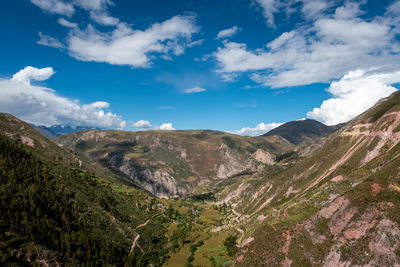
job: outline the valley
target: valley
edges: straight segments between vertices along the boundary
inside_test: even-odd
[[[334,129],[321,128],[309,130],[311,121],[297,122],[292,134],[285,125],[275,131],[277,135],[254,137],[243,137],[217,131],[155,131],[133,132],[90,130],[67,134],[48,140],[26,123],[8,114],[0,114],[1,148],[1,222],[0,261],[54,266],[63,265],[72,266],[85,261],[86,265],[143,266],[395,266],[400,264],[400,145],[400,93],[394,93],[348,123]]]

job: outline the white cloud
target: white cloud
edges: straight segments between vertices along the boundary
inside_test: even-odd
[[[68,28],[75,28],[79,26],[75,23],[73,23],[63,18],[59,18],[58,21],[59,24]]]
[[[15,81],[23,83],[28,84],[33,80],[38,81],[43,81],[49,79],[55,73],[52,67],[43,68],[39,69],[29,66],[28,66],[13,75],[12,80]]]
[[[119,23],[119,19],[116,18],[108,15],[107,13],[101,12],[90,12],[90,16],[93,20],[99,24],[107,26],[114,26],[118,24]]]
[[[106,9],[108,5],[113,5],[112,1],[108,0],[74,0],[74,4],[79,6],[84,9],[90,11],[99,11],[104,10]]]
[[[301,8],[301,12],[304,18],[309,20],[313,20],[318,18],[322,16],[324,12],[328,9],[334,4],[335,0],[255,0],[261,7],[263,11],[263,16],[266,18],[267,26],[275,28],[275,17],[274,19],[276,13],[286,13],[286,15],[290,15],[292,13],[297,13],[297,9],[300,4]]]
[[[184,53],[185,47],[191,43],[192,34],[199,31],[195,24],[195,18],[192,16],[176,16],[161,23],[156,23],[144,31],[136,30],[125,24],[121,23],[110,33],[106,33],[100,32],[90,25],[83,31],[78,29],[71,31],[67,39],[68,46],[67,47],[71,55],[80,60],[86,61],[105,62],[117,65],[129,65],[133,67],[149,67],[156,54],[163,56],[176,55],[180,55]]]
[[[76,12],[75,8],[78,7],[88,12],[92,20],[102,25],[114,25],[118,24],[119,20],[108,15],[108,6],[114,4],[109,0],[76,0],[72,1],[54,0],[29,0],[34,4],[39,7],[43,10],[51,13],[68,16],[68,17],[72,16]],[[63,25],[67,27],[73,26],[70,24],[69,26],[62,24],[66,21],[59,22]]]
[[[220,75],[222,79],[223,80],[227,82],[235,82],[237,77],[240,76],[236,73],[221,73]]]
[[[346,122],[370,108],[380,99],[386,97],[398,89],[390,85],[400,82],[400,71],[384,73],[369,73],[364,70],[358,70],[356,71],[352,71],[345,75],[338,81],[332,82],[327,91],[332,94],[333,97],[324,101],[319,108],[315,108],[311,111],[307,113],[307,117],[321,121],[328,125],[334,125],[340,123]]]
[[[301,2],[302,2],[303,5],[301,10],[304,17],[308,19],[315,19],[321,16],[321,14],[331,6],[333,1],[325,0],[298,0],[296,1],[291,1],[292,3]]]
[[[400,0],[397,0],[393,2],[387,9],[388,12],[391,13],[397,14],[400,13]]]
[[[113,5],[113,3],[109,0],[75,0],[74,3],[77,6],[89,12],[90,18],[97,23],[102,25],[109,26],[114,26],[118,24],[119,23],[119,19],[111,16],[109,15],[107,10],[109,5]]]
[[[266,19],[269,26],[272,27],[274,26],[274,13],[278,12],[280,5],[281,4],[279,0],[256,0],[263,9],[263,14]]]
[[[60,96],[52,89],[30,84],[32,80],[42,81],[51,77],[54,73],[53,68],[45,68],[39,69],[29,66],[18,72],[10,79],[0,79],[0,111],[10,113],[30,123],[48,126],[62,124],[74,126],[80,126],[121,129],[126,128],[126,122],[122,120],[121,116],[105,111],[109,106],[108,102],[98,101],[90,104],[82,105],[77,101]]]
[[[140,120],[132,124],[133,127],[141,129],[147,129],[152,128],[152,126],[149,121],[145,120]]]
[[[227,38],[232,36],[236,34],[239,30],[239,29],[236,25],[234,26],[233,27],[228,29],[222,30],[217,34],[217,39]]]
[[[284,123],[266,123],[268,124],[261,122],[263,123],[258,124],[255,128],[246,127],[241,129],[242,130],[234,131],[232,133],[245,136],[259,136],[264,134],[277,127],[278,127]]]
[[[42,34],[40,31],[39,34],[40,39],[37,43],[40,45],[42,45],[55,48],[63,48],[65,47],[63,43],[56,39],[50,36]]]
[[[358,17],[348,18],[323,17],[318,19],[310,25],[301,27],[282,34],[274,40],[267,44],[266,48],[250,50],[245,43],[227,42],[213,54],[219,65],[218,72],[222,75],[235,73],[250,72],[250,77],[255,81],[265,86],[278,87],[305,85],[320,82],[327,82],[341,77],[349,71],[366,66],[376,68],[391,65],[393,69],[400,68],[399,44],[394,35],[396,29],[393,24],[393,20],[389,19],[382,20],[379,16],[371,20],[365,21]],[[350,11],[346,14],[342,11],[338,11],[341,17],[347,17],[351,14],[358,14],[353,7],[349,6]]]
[[[184,90],[184,93],[189,94],[203,92],[207,90],[198,86],[195,87],[187,89]]]
[[[99,31],[94,25],[90,24],[84,29],[79,28],[77,24],[60,17],[58,23],[70,29],[69,33],[66,38],[66,45],[54,38],[40,33],[40,39],[37,43],[48,46],[59,48],[66,48],[70,55],[81,61],[105,62],[116,65],[127,65],[137,68],[144,68],[152,66],[152,61],[159,57],[167,60],[171,60],[173,55],[177,56],[183,54],[186,48],[201,45],[204,40],[192,40],[192,35],[200,30],[196,25],[194,15],[178,15],[160,23],[155,23],[146,29],[142,30],[136,29],[131,25],[122,22],[117,18],[110,15],[108,11],[108,7],[114,4],[109,0],[74,0],[69,2],[65,2],[60,0],[31,0],[31,2],[46,11],[63,15],[70,16],[74,13],[76,8],[82,9],[88,12],[90,19],[94,22],[103,26],[110,26]]]
[[[359,2],[346,2],[344,6],[339,7],[335,10],[335,14],[334,16],[339,19],[350,19],[354,17],[357,17],[366,12],[364,12],[360,9],[360,5],[365,4],[366,1],[361,1]]]
[[[159,130],[176,130],[172,125],[172,123],[163,123],[160,127],[159,125]]]
[[[269,43],[266,45],[272,50],[276,50],[284,46],[290,41],[295,39],[296,33],[295,31],[291,31],[289,32],[285,32],[280,35],[280,36]]]
[[[60,0],[30,0],[31,2],[43,10],[50,13],[62,15],[69,16],[73,15],[75,11],[74,7],[72,3],[64,2]]]
[[[152,126],[150,122],[146,120],[140,120],[132,124],[132,126],[140,130],[175,130],[175,129],[172,124],[173,123],[164,123],[159,126]]]

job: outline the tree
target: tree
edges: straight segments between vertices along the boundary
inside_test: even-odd
[[[236,252],[237,246],[237,237],[232,235],[230,235],[225,239],[224,244],[224,245],[227,249],[228,255],[230,256],[234,256]]]

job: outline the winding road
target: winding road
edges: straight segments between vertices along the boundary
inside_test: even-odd
[[[140,234],[138,233],[137,232],[133,242],[130,250],[129,254],[130,256],[136,246],[137,245],[137,241],[140,237]],[[136,230],[145,226],[150,222],[150,220],[159,215],[160,214],[156,214],[154,215],[145,222],[142,224],[138,225],[135,229]],[[138,244],[139,249],[143,252],[143,251]]]

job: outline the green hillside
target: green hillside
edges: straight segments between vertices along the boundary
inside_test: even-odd
[[[111,186],[95,176],[76,167],[67,166],[55,159],[44,163],[22,145],[4,136],[0,136],[0,170],[1,184],[0,188],[1,262],[5,264],[28,262],[48,263],[52,265],[58,262],[68,265],[75,266],[79,263],[90,265],[102,265],[106,264],[121,265],[129,263],[146,266],[149,262],[157,265],[163,262],[166,253],[167,241],[165,237],[166,229],[162,227],[158,221],[163,219],[166,215],[162,214],[140,232],[142,240],[141,251],[135,250],[129,255],[132,242],[137,233],[136,227],[160,212],[155,207],[154,199],[149,200],[149,195],[138,190],[131,190],[126,193],[117,193]]]

